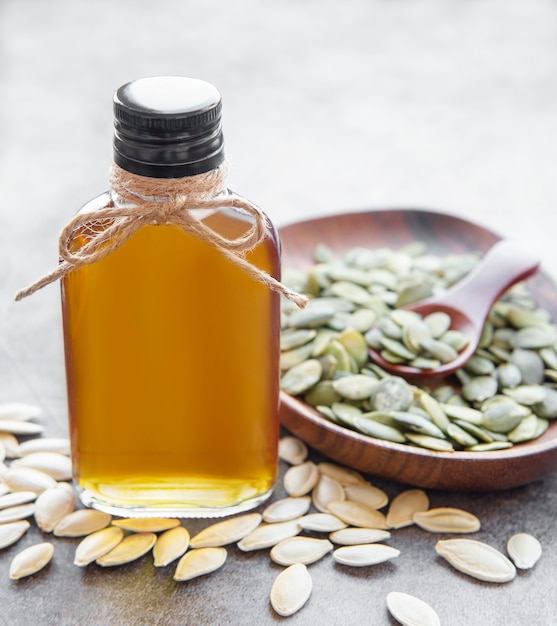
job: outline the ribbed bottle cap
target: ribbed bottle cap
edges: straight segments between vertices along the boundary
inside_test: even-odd
[[[161,178],[174,178],[200,174],[216,168],[224,159],[224,147],[221,126],[221,97],[215,86],[200,80],[174,76],[159,76],[140,79],[126,84],[118,89],[114,97],[115,132],[114,137],[114,162],[127,171],[140,175]]]

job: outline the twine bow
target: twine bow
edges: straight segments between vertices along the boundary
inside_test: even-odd
[[[225,170],[223,166],[205,174],[177,179],[157,179],[138,176],[125,171],[114,164],[110,179],[111,189],[116,200],[115,206],[78,214],[63,228],[59,240],[59,252],[62,260],[56,269],[15,295],[16,302],[31,295],[45,286],[62,278],[71,270],[100,261],[117,249],[139,229],[150,224],[173,224],[195,237],[212,245],[224,256],[254,279],[266,285],[271,289],[282,294],[302,309],[307,305],[307,297],[291,290],[274,278],[245,259],[245,255],[264,239],[266,231],[266,217],[255,205],[240,197],[233,195],[216,196],[224,190]],[[252,225],[245,233],[235,238],[224,237],[207,226],[195,214],[195,210],[210,209],[234,208],[242,210],[252,218]],[[77,235],[86,234],[88,241],[80,247],[72,250],[72,245]]]

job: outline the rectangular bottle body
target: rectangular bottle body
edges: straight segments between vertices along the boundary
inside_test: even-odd
[[[253,507],[270,493],[277,474],[279,297],[223,256],[215,248],[172,225],[148,225],[140,229],[118,249],[99,262],[71,271],[63,281],[63,312],[70,427],[75,478],[82,491],[82,501],[105,510],[150,515],[154,513],[189,516],[217,516]],[[248,261],[277,277],[279,270],[279,251],[273,230],[247,257]],[[203,220],[223,236],[237,236],[250,225],[242,215],[220,210]]]

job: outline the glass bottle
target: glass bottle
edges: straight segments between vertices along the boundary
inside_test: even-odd
[[[83,503],[113,514],[142,516],[215,517],[251,509],[269,497],[277,475],[279,296],[222,255],[214,246],[171,224],[151,224],[143,226],[118,248],[100,261],[70,271],[61,282],[70,431],[74,476]],[[222,165],[224,159],[220,93],[207,82],[179,77],[152,77],[125,84],[115,94],[114,162],[121,169],[144,178],[173,182],[207,173]],[[201,211],[203,223],[224,237],[240,236],[252,225],[252,218],[232,207]],[[279,246],[276,231],[267,219],[265,237],[244,258],[273,277],[279,278]],[[86,204],[81,211],[89,212],[117,206],[118,199],[109,191]],[[83,228],[72,244],[78,248],[89,241],[89,231]],[[237,196],[226,189],[218,196],[232,199]]]

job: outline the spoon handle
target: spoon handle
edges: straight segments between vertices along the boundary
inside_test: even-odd
[[[445,301],[453,307],[466,313],[471,319],[478,320],[485,318],[492,305],[504,291],[517,282],[525,279],[533,274],[538,270],[540,263],[540,258],[510,240],[502,240],[493,246],[485,255],[483,259],[475,269],[446,293],[446,297],[434,298],[440,303]]]

